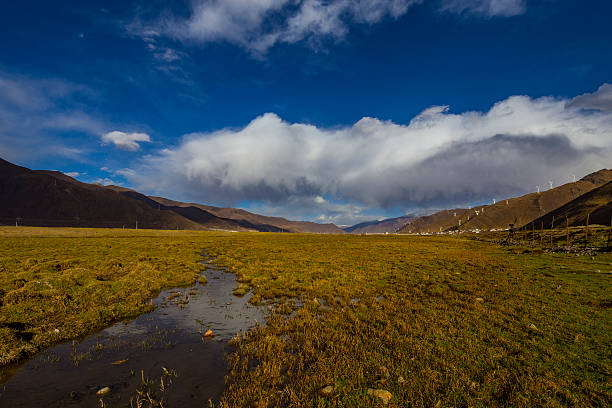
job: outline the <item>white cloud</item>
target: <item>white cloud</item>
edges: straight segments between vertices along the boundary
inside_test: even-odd
[[[65,172],[64,174],[70,177],[74,178],[78,177],[81,173],[77,172]]]
[[[115,183],[112,179],[108,178],[99,178],[95,180],[91,183],[98,184],[104,186],[112,185],[116,185],[118,183]]]
[[[490,201],[492,197],[500,198],[533,191],[535,186],[551,180],[560,184],[574,174],[585,174],[610,165],[609,159],[612,155],[612,113],[604,111],[587,111],[571,105],[568,100],[549,97],[534,99],[524,96],[513,96],[495,104],[486,112],[451,113],[446,105],[427,108],[407,125],[366,117],[351,126],[329,129],[298,123],[288,123],[272,113],[262,115],[241,129],[225,129],[210,133],[190,134],[177,146],[146,157],[125,176],[141,190],[186,197],[202,202],[234,204],[250,200],[274,207],[285,206],[306,209],[313,213],[327,214],[334,202],[347,203],[366,209],[432,207],[466,204],[475,200]]]
[[[125,169],[120,169],[114,172],[115,174],[120,175],[126,177],[134,177],[135,175],[135,171],[131,169],[127,168],[123,168]]]
[[[150,138],[148,134],[144,133],[129,133],[118,131],[112,131],[102,135],[101,137],[103,144],[112,144],[119,149],[133,151],[137,151],[140,147],[139,142],[150,142]]]
[[[149,46],[156,47],[156,39],[162,36],[201,43],[218,42],[228,42],[242,46],[256,53],[263,53],[268,49],[278,43],[294,43],[304,40],[317,43],[325,39],[340,39],[346,34],[350,23],[375,24],[386,18],[397,18],[406,13],[412,5],[422,3],[423,0],[232,0],[195,0],[192,4],[188,18],[166,16],[152,25],[144,26],[133,24],[129,30],[137,32]]]
[[[92,92],[87,88],[67,81],[48,79],[37,79],[0,72],[0,153],[3,158],[14,161],[21,161],[42,155],[48,156],[57,155],[81,160],[87,150],[82,142],[77,144],[58,137],[58,133],[66,131],[77,132],[81,134],[99,134],[106,126],[102,122],[80,110],[83,99],[91,98]],[[72,103],[77,98],[81,103]],[[46,149],[39,149],[42,144]]]
[[[157,59],[171,61],[182,56],[167,48],[163,53],[158,50],[158,38],[163,37],[198,43],[227,42],[244,47],[256,55],[261,55],[274,45],[283,43],[290,44],[305,41],[314,47],[327,40],[335,41],[344,38],[352,24],[377,24],[386,19],[396,19],[406,14],[412,6],[422,3],[426,0],[192,0],[190,9],[180,17],[173,16],[166,12],[156,21],[148,23],[135,22],[128,27],[129,31],[138,35],[145,41]],[[445,12],[490,17],[507,17],[521,14],[526,11],[526,0],[441,0],[440,11]]]
[[[503,17],[509,17],[523,14],[526,10],[526,0],[443,0],[441,8],[444,11],[460,14],[482,15],[488,17],[494,17],[498,16]]]
[[[585,109],[591,109],[612,112],[612,84],[606,83],[601,85],[597,91],[593,93],[588,93],[575,97],[568,105],[573,107],[577,107]]]

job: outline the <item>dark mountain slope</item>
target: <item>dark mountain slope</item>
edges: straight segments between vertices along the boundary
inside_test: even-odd
[[[196,205],[180,206],[170,204],[170,199],[166,205],[156,201],[149,197],[133,190],[117,186],[108,186],[105,187],[117,191],[126,196],[143,203],[154,209],[171,211],[180,215],[192,221],[208,228],[228,230],[236,230],[240,231],[247,230],[257,230],[259,229],[246,226],[232,220],[218,217],[203,209]]]
[[[562,206],[533,221],[534,228],[541,228],[550,229],[553,224],[554,217],[554,228],[566,227],[566,216],[569,226],[581,226],[586,225],[587,215],[589,215],[589,224],[592,225],[596,224],[609,226],[612,220],[612,182],[609,182],[604,185],[590,191]]]
[[[298,221],[291,221],[281,217],[276,217],[264,216],[252,213],[245,210],[233,208],[226,208],[190,203],[186,203],[175,201],[160,197],[149,197],[162,205],[181,207],[195,207],[206,211],[220,218],[236,221],[245,228],[254,229],[261,231],[308,233],[331,233],[333,234],[343,233],[345,232],[334,224],[320,224],[312,222]]]
[[[466,209],[456,208],[458,209],[453,209],[440,211],[433,214],[416,218],[408,222],[399,232],[402,233],[429,233],[445,231],[452,228],[457,225],[459,221],[468,210]]]
[[[98,185],[82,183],[58,172],[29,170],[0,159],[0,223],[14,225],[16,221],[21,225],[93,227],[119,227],[135,228],[137,223],[139,228],[188,229],[203,229],[203,227],[171,211],[163,210],[155,210],[144,204],[124,196],[118,192],[110,190]]]

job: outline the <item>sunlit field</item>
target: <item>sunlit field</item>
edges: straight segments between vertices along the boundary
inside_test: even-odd
[[[152,309],[150,300],[162,289],[191,284],[202,270],[203,257],[216,258],[215,264],[236,274],[242,291],[253,289],[252,303],[271,307],[266,323],[231,341],[236,348],[228,358],[231,370],[220,407],[334,407],[376,406],[457,407],[609,406],[612,396],[611,380],[612,360],[612,256],[609,252],[592,255],[543,252],[532,246],[502,246],[465,237],[385,235],[322,235],[5,227],[0,229],[0,362],[4,365],[20,360],[58,342],[70,340]]]

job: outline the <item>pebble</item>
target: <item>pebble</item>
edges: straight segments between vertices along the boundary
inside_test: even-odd
[[[389,391],[381,389],[368,389],[366,394],[379,398],[384,405],[388,404],[392,397],[392,395]]]
[[[537,328],[532,322],[529,326],[529,328],[533,330],[537,330]]]
[[[99,396],[104,395],[110,392],[110,388],[108,387],[104,387],[100,389],[99,389],[96,394],[97,395]]]
[[[390,378],[390,373],[388,369],[384,366],[382,366],[380,370],[381,370],[382,376],[386,378]]]
[[[477,297],[475,300],[478,302],[484,302],[484,299],[480,297]]]
[[[335,388],[331,385],[328,385],[319,390],[320,395],[325,396],[329,396],[333,393],[334,389]]]

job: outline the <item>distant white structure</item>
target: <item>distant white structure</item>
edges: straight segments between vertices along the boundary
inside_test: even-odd
[[[572,175],[573,181],[575,184],[576,180],[576,176],[574,175]]]
[[[493,199],[493,203],[495,206],[496,202],[496,199]]]
[[[537,194],[540,194],[540,186],[538,186],[540,185],[536,186],[537,190]]]
[[[550,190],[551,189],[553,188],[553,181],[549,181]]]

